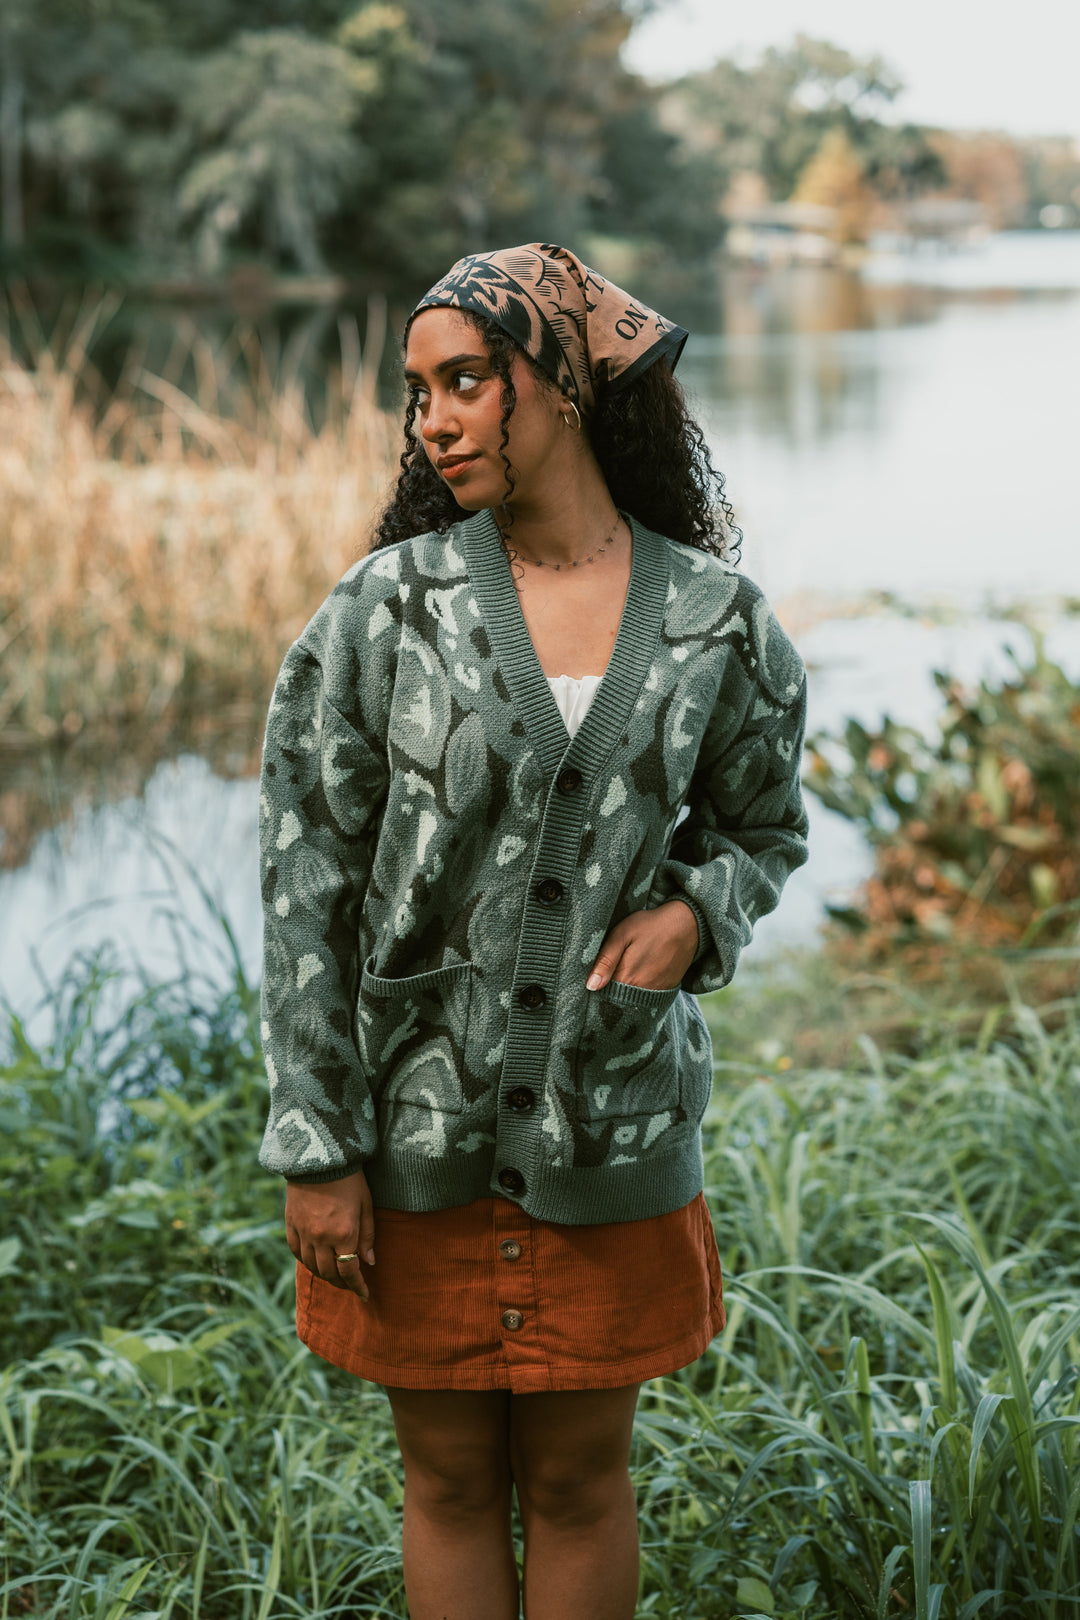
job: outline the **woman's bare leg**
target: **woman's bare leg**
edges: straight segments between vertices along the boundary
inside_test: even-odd
[[[519,1586],[511,1530],[511,1481],[508,1450],[509,1392],[413,1391],[387,1388],[405,1468],[403,1548],[405,1586],[411,1620],[518,1620]]]
[[[628,1468],[633,1417],[640,1385],[625,1388],[517,1396],[510,1399],[510,1456],[525,1537],[524,1592],[526,1620],[632,1620],[638,1592],[638,1546],[637,1507]]]

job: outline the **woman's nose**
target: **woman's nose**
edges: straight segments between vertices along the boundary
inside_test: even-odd
[[[422,437],[429,442],[436,443],[451,440],[459,435],[460,429],[457,423],[452,401],[432,393],[421,427]]]

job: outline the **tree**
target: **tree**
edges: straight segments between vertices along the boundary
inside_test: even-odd
[[[930,138],[942,161],[945,183],[951,195],[978,201],[984,208],[991,223],[997,228],[1014,226],[1024,223],[1027,204],[1027,179],[1019,143],[1002,134],[988,133],[963,134],[949,131],[937,131]]]
[[[1028,206],[1027,223],[1036,223],[1043,208],[1048,206],[1060,211],[1062,223],[1075,223],[1080,217],[1080,142],[1066,137],[1050,138],[1035,137],[1019,143],[1024,164]]]
[[[0,248],[8,265],[85,276],[104,268],[135,278],[222,273],[237,255],[312,272],[331,266],[383,290],[418,291],[462,252],[539,237],[576,243],[597,230],[691,260],[709,252],[722,228],[718,201],[736,171],[760,173],[772,197],[788,197],[830,129],[842,129],[868,184],[883,196],[905,196],[942,181],[942,161],[919,130],[886,126],[877,116],[899,87],[887,65],[803,36],[748,67],[726,61],[658,92],[623,68],[619,51],[648,0],[392,0],[0,0]]]
[[[403,277],[419,286],[461,253],[534,237],[572,241],[617,207],[620,177],[609,165],[612,123],[644,107],[644,120],[654,119],[644,85],[622,68],[618,53],[640,9],[621,0],[482,0],[403,0],[394,6],[377,1],[360,7],[339,29],[338,41],[377,69],[378,89],[363,108],[358,131],[378,159],[340,224],[340,252],[361,258],[389,280]]]
[[[27,130],[27,145],[37,158],[53,167],[67,184],[69,211],[78,218],[87,218],[91,212],[93,200],[93,180],[95,171],[118,156],[123,146],[123,125],[111,108],[88,101],[79,101],[65,107],[51,116],[31,120]]]
[[[793,201],[832,207],[837,217],[832,233],[841,242],[861,241],[866,239],[874,198],[864,179],[863,166],[843,128],[836,127],[826,132],[817,150],[802,172],[792,196]]]
[[[745,66],[723,59],[702,73],[690,75],[670,86],[661,94],[660,115],[665,125],[701,155],[710,154],[725,188],[737,173],[756,172],[762,176],[773,199],[788,198],[830,129],[841,129],[861,163],[867,182],[903,196],[940,182],[941,166],[924,133],[909,125],[899,128],[881,123],[879,115],[903,88],[898,76],[877,55],[862,59],[825,41],[798,34],[790,47],[766,49],[755,64]]]
[[[22,185],[23,108],[25,96],[25,84],[23,70],[23,36],[25,29],[25,15],[20,8],[5,6],[0,15],[0,185],[2,189],[2,212],[0,216],[0,232],[4,246],[9,249],[21,246],[24,236]]]
[[[366,155],[352,128],[364,93],[372,88],[371,75],[336,44],[313,39],[294,29],[243,33],[199,63],[182,111],[201,150],[184,174],[176,197],[181,217],[196,223],[199,263],[207,273],[222,269],[227,243],[257,217],[272,248],[289,255],[306,272],[325,270],[317,229],[362,170]]]
[[[21,247],[25,236],[24,175],[26,119],[33,107],[49,61],[64,60],[56,47],[64,33],[76,21],[79,8],[76,0],[2,0],[0,7],[0,186],[3,195],[0,210],[0,237],[6,250]]]
[[[128,166],[139,141],[145,78],[160,78],[161,62],[176,57],[168,48],[168,10],[162,0],[1,0],[0,15],[0,103],[0,169],[3,204],[5,258],[32,264],[44,238],[66,236],[65,261],[77,264],[81,255],[71,247],[97,236],[125,239],[135,206]],[[162,87],[158,83],[154,101],[160,102]]]

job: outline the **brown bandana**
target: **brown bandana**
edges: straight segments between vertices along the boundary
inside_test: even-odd
[[[586,414],[593,409],[599,388],[620,389],[664,355],[674,369],[689,333],[667,320],[585,265],[575,254],[557,245],[535,243],[461,258],[418,303],[409,319],[425,308],[446,306],[478,312],[496,321]]]

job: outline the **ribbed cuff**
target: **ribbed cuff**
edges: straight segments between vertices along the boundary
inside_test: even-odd
[[[678,893],[669,897],[679,899],[691,909],[695,916],[698,926],[698,946],[691,965],[695,964],[708,950],[712,943],[711,936],[705,914],[699,903],[681,889]]]
[[[679,888],[657,904],[666,904],[673,900],[681,900],[693,913],[697,922],[698,930],[698,945],[690,966],[695,964],[707,951],[711,943],[711,939],[704,913],[698,904]]]
[[[344,1179],[364,1168],[364,1161],[359,1161],[353,1164],[342,1167],[335,1167],[319,1172],[312,1173],[308,1175],[283,1175],[288,1184],[310,1185],[320,1185]]]

